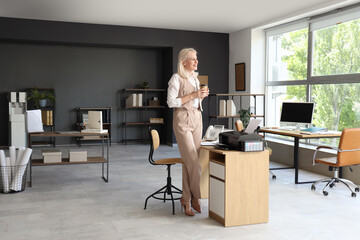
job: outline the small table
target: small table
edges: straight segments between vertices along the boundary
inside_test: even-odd
[[[332,138],[337,138],[341,136],[341,132],[337,133],[335,133],[329,132],[328,135],[325,131],[320,134],[314,133],[304,133],[300,131],[284,130],[280,129],[268,128],[261,128],[259,132],[275,134],[285,136],[293,137],[294,139],[294,152],[293,167],[281,168],[272,168],[269,170],[276,170],[294,168],[295,170],[295,184],[313,183],[313,181],[311,181],[299,182],[298,176],[299,166],[298,167],[299,161],[299,140],[301,139],[305,139]]]
[[[42,159],[32,159],[29,161],[30,167],[30,187],[32,187],[32,166],[41,166],[60,165],[83,164],[102,163],[102,177],[105,182],[108,182],[109,176],[109,133],[84,133],[71,131],[67,132],[47,132],[33,133],[29,133],[28,138],[28,144],[30,149],[32,146],[32,139],[42,137],[72,137],[93,136],[97,136],[101,137],[102,141],[102,156],[94,157],[88,157],[86,162],[70,162],[68,158],[62,158],[62,162],[52,163],[44,163]],[[105,159],[104,143],[104,139],[106,139],[107,154]],[[104,173],[104,165],[106,162],[106,179]]]

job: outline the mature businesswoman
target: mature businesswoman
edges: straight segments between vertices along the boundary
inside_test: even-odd
[[[171,108],[175,108],[173,115],[173,128],[178,145],[179,151],[184,163],[183,167],[182,186],[182,196],[180,200],[182,206],[185,210],[186,215],[191,216],[195,215],[190,206],[190,200],[193,209],[201,214],[200,197],[200,178],[201,168],[198,157],[201,144],[202,130],[202,116],[201,112],[202,108],[201,103],[204,98],[208,96],[209,92],[208,88],[204,88],[200,89],[199,82],[197,78],[198,73],[196,72],[198,63],[197,52],[192,48],[185,48],[179,52],[177,69],[177,73],[173,75],[169,81],[168,86],[167,104]]]

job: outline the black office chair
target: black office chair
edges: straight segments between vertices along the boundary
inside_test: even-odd
[[[175,212],[174,200],[179,200],[180,198],[181,197],[176,197],[174,198],[173,194],[182,194],[182,191],[176,187],[172,185],[171,172],[171,166],[178,163],[183,165],[183,162],[181,158],[173,158],[161,159],[154,161],[153,159],[153,155],[154,151],[158,148],[160,144],[160,140],[158,132],[150,127],[149,130],[150,140],[151,140],[149,157],[148,159],[151,165],[166,165],[168,174],[167,178],[167,182],[165,186],[160,189],[147,197],[145,203],[144,209],[146,209],[148,199],[152,197],[159,200],[162,200],[163,202],[172,200],[173,215]],[[160,194],[164,195],[162,197],[158,196],[156,196]],[[170,194],[170,197],[165,196]]]

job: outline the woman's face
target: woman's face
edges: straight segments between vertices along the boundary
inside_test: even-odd
[[[194,52],[190,52],[188,55],[187,61],[186,59],[183,63],[185,68],[188,72],[193,72],[191,71],[197,70],[198,61],[197,58],[197,54]]]

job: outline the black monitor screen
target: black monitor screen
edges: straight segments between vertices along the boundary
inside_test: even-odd
[[[280,121],[282,122],[301,123],[306,123],[311,124],[312,122],[313,115],[314,103],[293,102],[283,102],[281,113],[281,117]]]

